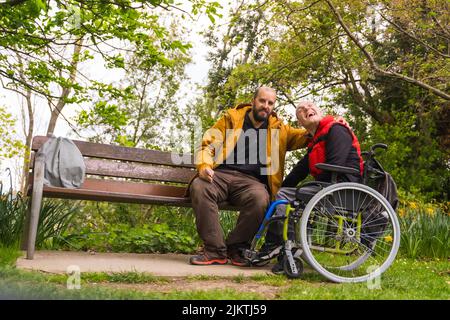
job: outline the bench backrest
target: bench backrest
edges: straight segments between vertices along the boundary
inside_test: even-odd
[[[150,150],[134,148],[72,140],[83,154],[86,166],[86,175],[93,177],[103,177],[126,178],[121,180],[149,181],[158,182],[156,185],[161,187],[155,189],[155,184],[152,184],[152,191],[150,192],[163,196],[181,196],[184,191],[187,184],[195,174],[195,166],[192,164],[177,164],[172,161],[172,153],[155,150]],[[113,188],[112,192],[125,192],[129,191],[134,194],[133,188],[141,188],[135,184],[120,183],[115,179],[117,183],[111,183]],[[33,138],[32,147],[32,159],[30,162],[30,168],[33,168],[33,163],[34,153],[50,138],[45,136],[37,136]],[[92,181],[85,180],[87,184],[92,183]],[[142,193],[147,192],[143,186]],[[193,159],[190,155],[191,163]],[[172,186],[176,183],[177,187]]]

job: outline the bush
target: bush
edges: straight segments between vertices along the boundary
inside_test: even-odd
[[[79,250],[91,250],[101,252],[123,252],[146,253],[158,252],[163,253],[171,252],[188,253],[195,251],[197,245],[195,240],[183,230],[174,231],[165,223],[160,224],[144,225],[141,227],[134,227],[124,224],[119,224],[111,226],[104,232],[91,232],[88,229],[79,234],[70,235],[66,236],[66,243],[70,244],[71,248],[75,248]]]
[[[36,247],[40,248],[45,247],[52,247],[54,242],[56,243],[62,239],[62,235],[67,228],[71,220],[78,211],[76,205],[70,204],[66,201],[51,199],[52,200],[44,199],[39,218],[38,229],[36,239]],[[14,195],[11,190],[6,194],[0,194],[0,245],[8,247],[17,247],[22,236],[22,232],[25,221],[26,214],[28,206],[28,198],[24,196],[19,192]]]
[[[128,204],[121,204],[102,202],[83,201],[80,207],[80,214],[72,220],[63,237],[67,244],[54,244],[54,249],[62,248],[76,250],[114,251],[129,252],[179,252],[188,253],[195,252],[201,244],[196,228],[194,212],[191,208],[174,207]],[[236,224],[237,212],[223,211],[218,215],[226,237]]]
[[[36,248],[51,248],[60,243],[65,241],[63,235],[68,228],[72,220],[79,212],[77,203],[70,202],[65,200],[49,199],[44,199],[39,218],[38,229],[36,240]]]
[[[410,258],[438,258],[447,259],[450,255],[450,218],[448,204],[441,204],[425,203],[410,196],[407,200],[402,200],[398,212],[401,231],[401,239],[400,252]]]
[[[20,192],[14,195],[10,192],[6,194],[0,194],[0,244],[7,247],[11,247],[18,246],[22,233],[23,226],[27,208],[27,201],[22,196]]]

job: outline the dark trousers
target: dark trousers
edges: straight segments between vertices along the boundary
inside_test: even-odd
[[[197,230],[204,244],[204,250],[211,258],[223,258],[227,256],[227,252],[238,250],[249,246],[264,217],[270,198],[266,185],[262,183],[255,177],[233,170],[223,170],[219,169],[214,171],[214,177],[212,182],[205,181],[199,178],[194,179],[190,186],[190,194],[193,208],[195,213]],[[222,229],[219,220],[219,213],[218,204],[227,201],[240,209],[239,216],[235,227],[230,233],[225,241]]]

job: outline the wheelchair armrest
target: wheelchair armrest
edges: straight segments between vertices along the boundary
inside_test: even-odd
[[[323,163],[319,163],[315,165],[315,167],[321,170],[345,174],[360,174],[360,171],[354,168],[340,166]]]

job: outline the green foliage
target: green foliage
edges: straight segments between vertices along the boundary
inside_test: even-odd
[[[4,107],[0,106],[0,136],[2,137],[0,140],[0,160],[7,158],[12,158],[20,154],[24,148],[23,143],[16,136],[16,132],[14,128],[16,121],[10,113],[8,113]]]
[[[95,202],[83,201],[77,207],[78,212],[70,218],[63,234],[59,233],[58,237],[59,241],[48,242],[48,248],[57,249],[106,251],[119,252],[173,252],[194,253],[201,244],[196,228],[195,219],[192,209],[172,207],[129,204],[115,204],[104,202]],[[237,218],[237,212],[222,211],[219,216],[225,236],[234,228]]]
[[[177,231],[171,230],[167,224],[162,223],[160,224],[144,225],[141,227],[133,227],[123,224],[117,224],[107,228],[104,232],[99,233],[86,230],[84,233],[66,236],[66,241],[74,248],[81,250],[92,250],[102,252],[124,252],[147,253],[156,252],[165,253],[170,252],[191,253],[195,247],[195,242],[193,238],[188,235],[182,230]]]
[[[50,199],[44,199],[39,217],[38,230],[36,240],[36,248],[50,248],[59,243],[64,242],[63,235],[69,226],[72,220],[79,212],[77,203],[70,202],[66,200]]]
[[[234,228],[236,224],[239,213],[234,211],[221,211],[219,215],[219,220],[223,230],[225,239]]]
[[[44,199],[39,218],[36,240],[36,248],[50,247],[62,240],[61,236],[64,232],[77,211],[76,205],[70,204],[66,201]],[[26,214],[29,203],[28,198],[19,193],[13,194],[11,190],[7,193],[3,194],[0,189],[0,246],[17,247],[22,236],[22,232],[25,221]]]
[[[182,81],[186,79],[185,68],[190,61],[188,47],[183,45],[177,40],[185,30],[174,21],[169,28],[171,32],[165,36],[167,40],[173,40],[173,47],[164,50],[166,56],[171,63],[154,65],[149,63],[140,55],[136,52],[126,54],[122,59],[127,68],[127,72],[124,78],[120,80],[121,86],[128,89],[127,95],[114,94],[106,88],[99,85],[99,88],[103,88],[94,107],[88,111],[81,111],[77,117],[77,121],[81,128],[86,129],[92,140],[98,142],[114,143],[130,147],[157,148],[167,148],[177,134],[183,135],[182,128],[188,112],[181,109],[176,98]],[[96,133],[92,135],[93,128]]]
[[[164,284],[170,281],[168,278],[160,276],[156,276],[152,274],[143,272],[131,271],[126,271],[122,272],[82,272],[80,281],[82,286],[91,284],[108,283],[123,283],[146,284]],[[52,274],[47,277],[47,281],[50,283],[56,283],[65,285],[67,282],[68,275],[62,274]]]
[[[56,123],[65,105],[96,104],[95,110],[84,112],[80,125],[88,126],[94,119],[100,119],[100,125],[112,127],[109,137],[110,140],[128,145],[138,145],[140,135],[129,133],[124,126],[129,124],[128,119],[141,112],[136,111],[136,101],[142,100],[142,96],[128,84],[108,78],[98,80],[97,75],[99,68],[132,73],[138,70],[142,72],[150,72],[154,69],[160,70],[155,77],[170,88],[179,89],[170,78],[170,73],[187,60],[191,46],[179,32],[175,36],[174,25],[166,26],[167,17],[177,17],[176,13],[183,12],[172,0],[130,2],[121,0],[107,1],[53,0],[49,1],[31,0],[13,4],[0,5],[0,75],[3,87],[27,98],[29,105],[38,96],[48,102],[52,113],[47,132],[54,133]],[[194,16],[204,12],[213,20],[218,14],[219,3],[200,0],[190,0]],[[113,114],[104,113],[112,106],[123,103],[133,97],[135,104],[124,110],[119,109]],[[139,65],[132,66],[128,58],[131,54],[140,61]],[[159,95],[155,100],[160,99],[162,105],[172,103]],[[146,127],[136,125],[144,134],[151,130]],[[152,87],[147,89],[153,93],[158,92],[158,88]],[[139,123],[149,112],[137,118]],[[175,93],[165,95],[171,98]],[[104,109],[98,105],[104,104]]]
[[[425,83],[435,89],[448,93],[449,68],[447,32],[443,26],[449,25],[448,1],[395,1],[391,4],[385,1],[366,1],[356,0],[340,2],[331,1],[355,38],[364,39],[364,48],[382,70],[393,71],[417,80],[414,84],[394,76],[388,77],[373,70],[367,58],[343,30],[326,1],[307,0],[298,2],[280,0],[259,4],[257,8],[251,5],[237,5],[231,9],[227,31],[221,39],[213,32],[204,34],[212,49],[208,56],[213,66],[209,74],[208,84],[204,88],[205,98],[196,102],[196,109],[205,127],[212,124],[223,110],[241,102],[250,102],[252,92],[256,86],[263,84],[272,86],[278,91],[277,113],[284,115],[301,99],[313,99],[328,111],[332,110],[345,116],[354,129],[364,149],[374,143],[383,142],[391,147],[381,158],[387,170],[391,172],[400,187],[406,190],[424,195],[429,200],[447,201],[450,188],[448,119],[449,115],[448,101],[417,84]],[[261,9],[265,13],[261,19],[256,9]]]
[[[27,205],[26,199],[18,192],[15,196],[11,192],[4,194],[0,191],[0,246],[13,247],[17,246],[22,235],[22,229],[26,213]]]
[[[81,111],[78,118],[78,122],[81,126],[90,127],[96,125],[110,126],[117,130],[126,125],[129,119],[127,114],[124,111],[120,110],[118,106],[114,104],[109,104],[105,101],[100,101],[95,104],[93,108],[89,113],[85,111]]]
[[[0,269],[6,267],[14,267],[17,259],[21,256],[21,252],[19,251],[17,246],[10,246],[4,245],[0,243]]]
[[[435,130],[432,123],[429,123],[427,131],[423,131],[418,128],[421,125],[416,116],[410,112],[399,112],[394,115],[394,124],[382,124],[374,123],[369,133],[366,134],[366,139],[361,141],[362,149],[367,150],[372,145],[378,142],[383,142],[387,143],[389,147],[387,151],[379,153],[378,158],[388,172],[390,172],[399,187],[406,191],[415,193],[424,197],[429,200],[433,199],[438,199],[445,202],[448,198],[450,174],[445,162],[446,155],[444,150],[440,149],[438,141],[434,139]]]
[[[448,205],[425,203],[415,197],[403,197],[398,211],[401,230],[401,238],[400,253],[409,258],[420,258],[447,259],[450,255],[450,218]]]
[[[162,277],[151,275],[153,274],[138,272],[115,272],[111,273],[82,273],[82,282],[87,283],[97,283],[101,282],[118,283],[168,283],[169,279]]]

